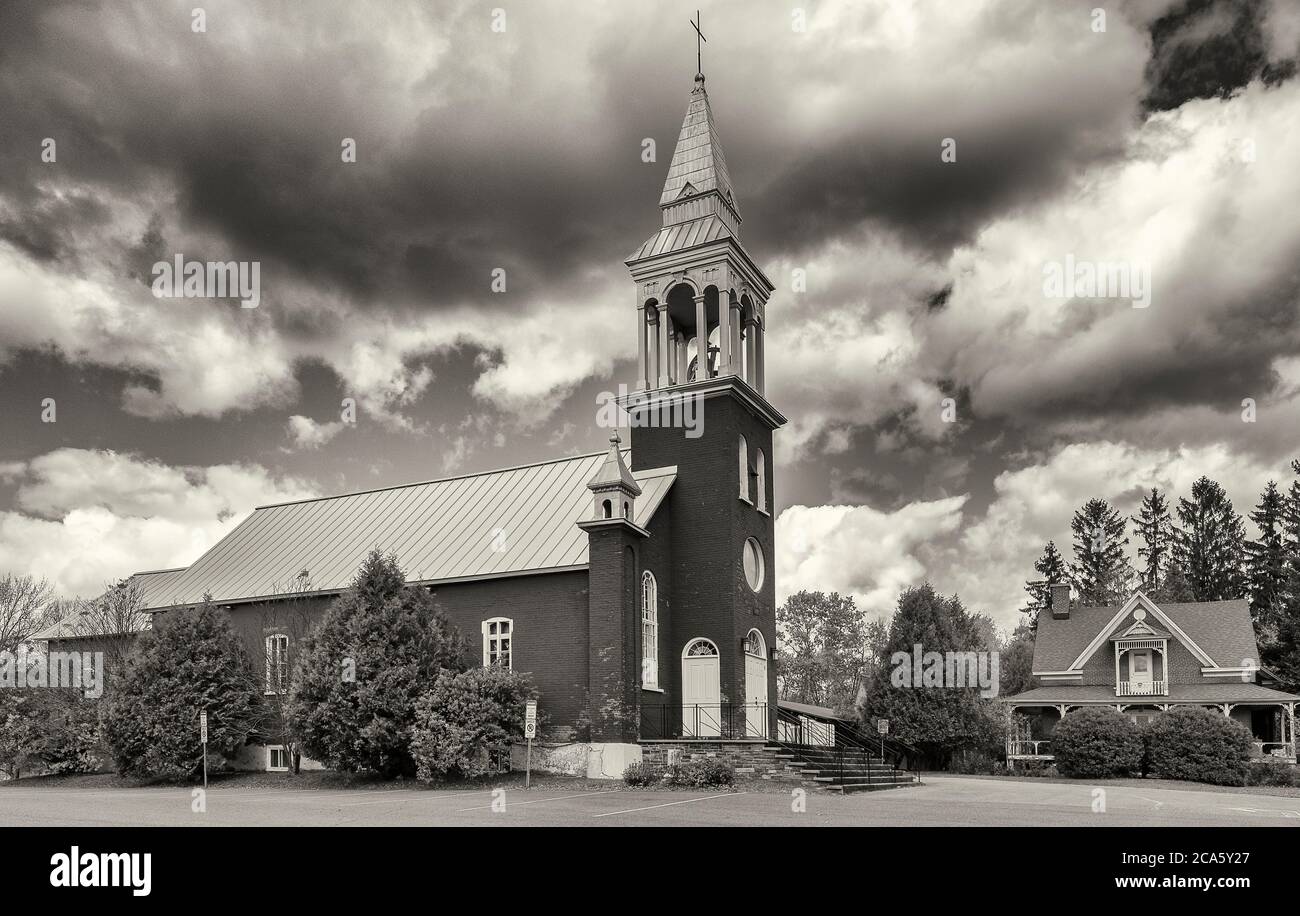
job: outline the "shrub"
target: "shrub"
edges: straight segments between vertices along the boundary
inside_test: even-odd
[[[1300,785],[1300,774],[1294,766],[1286,764],[1266,761],[1254,761],[1249,764],[1246,779],[1246,784],[1252,786],[1295,786]]]
[[[61,695],[53,702],[41,747],[41,753],[46,771],[53,774],[91,773],[99,771],[103,765],[103,741],[96,704],[73,691],[59,691]]]
[[[735,768],[725,761],[714,758],[697,758],[670,765],[664,773],[665,785],[683,787],[714,787],[735,785]]]
[[[982,751],[968,748],[957,752],[949,761],[949,772],[968,775],[987,775],[995,772],[996,762],[992,756]]]
[[[0,767],[10,779],[20,778],[23,772],[39,771],[43,766],[41,747],[45,710],[42,691],[33,689],[0,688]]]
[[[1052,736],[1052,749],[1058,771],[1067,777],[1087,779],[1117,777],[1140,773],[1144,754],[1144,746],[1141,731],[1128,717],[1112,709],[1100,707],[1085,707],[1071,712],[1061,720]]]
[[[452,776],[475,778],[493,771],[492,760],[509,753],[510,743],[523,737],[525,704],[533,692],[527,678],[506,668],[490,667],[458,672],[444,671],[417,703],[412,731],[411,753],[421,780],[432,781]]]
[[[200,608],[176,612],[158,628],[141,635],[137,652],[127,661],[125,677],[104,711],[104,733],[120,774],[178,779],[194,776],[202,770],[203,757],[199,721],[200,711],[208,709],[208,765],[219,769],[254,735],[261,712],[261,687],[245,647],[230,624],[228,615],[205,602]]]
[[[1224,785],[1244,785],[1250,760],[1251,744],[1250,732],[1243,726],[1220,713],[1197,707],[1176,707],[1150,721],[1146,732],[1147,772],[1160,778],[1189,780]]]
[[[290,729],[300,737],[303,752],[332,769],[348,772],[373,772],[387,777],[416,775],[417,767],[410,750],[419,696],[446,670],[460,671],[463,667],[464,641],[435,607],[427,589],[406,587],[404,576],[394,557],[386,557],[376,550],[367,557],[347,592],[334,601],[318,629],[305,640],[295,668],[287,710]]]
[[[627,786],[645,787],[653,785],[662,779],[663,775],[659,770],[648,763],[642,762],[628,764],[624,771],[623,780]]]

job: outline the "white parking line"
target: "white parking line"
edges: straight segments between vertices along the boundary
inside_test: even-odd
[[[547,798],[524,802],[511,802],[507,803],[507,809],[553,801],[599,795],[609,794],[609,790],[603,791],[592,792],[556,797]],[[493,804],[488,804],[462,809],[458,809],[458,813],[463,812],[493,808]]]
[[[732,797],[749,794],[743,791],[738,793],[726,793],[660,804],[593,815],[592,818],[598,818],[661,808],[724,797]]]

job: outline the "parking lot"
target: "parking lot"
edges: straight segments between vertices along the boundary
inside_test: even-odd
[[[810,788],[802,798],[764,786],[762,791],[739,786],[736,791],[629,790],[575,786],[573,792],[562,788],[449,791],[414,789],[326,790],[214,787],[206,794],[206,811],[194,811],[195,799],[187,788],[160,788],[93,790],[50,785],[0,787],[0,822],[5,826],[377,826],[987,826],[1010,825],[1043,826],[1300,826],[1300,798],[1186,789],[1107,787],[1099,799],[1092,786],[1027,780],[1003,781],[941,776],[911,788],[841,797]]]

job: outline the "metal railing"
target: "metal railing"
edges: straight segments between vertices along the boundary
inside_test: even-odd
[[[770,737],[769,708],[767,703],[711,703],[707,704],[680,704],[642,705],[640,719],[640,737],[644,740],[668,739],[691,740],[761,740]]]
[[[828,758],[834,761],[835,782],[843,786],[846,756],[851,764],[862,763],[868,786],[872,784],[874,776],[870,761],[875,758],[901,772],[910,774],[916,783],[920,782],[921,753],[915,748],[893,737],[866,734],[842,720],[836,720],[833,733],[835,745],[828,747],[822,742],[825,732],[817,728],[817,723],[804,724],[801,717],[783,709],[778,709],[779,736],[774,742],[802,762],[812,767],[821,767]]]

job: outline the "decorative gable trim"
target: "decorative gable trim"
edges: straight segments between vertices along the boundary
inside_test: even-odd
[[[1131,614],[1136,607],[1140,606],[1164,625],[1176,639],[1196,657],[1205,667],[1218,668],[1217,663],[1206,653],[1152,601],[1140,591],[1136,591],[1133,595],[1098,633],[1069,668],[1070,672],[1081,671],[1083,667],[1105,642],[1109,641],[1109,635],[1127,615]]]

